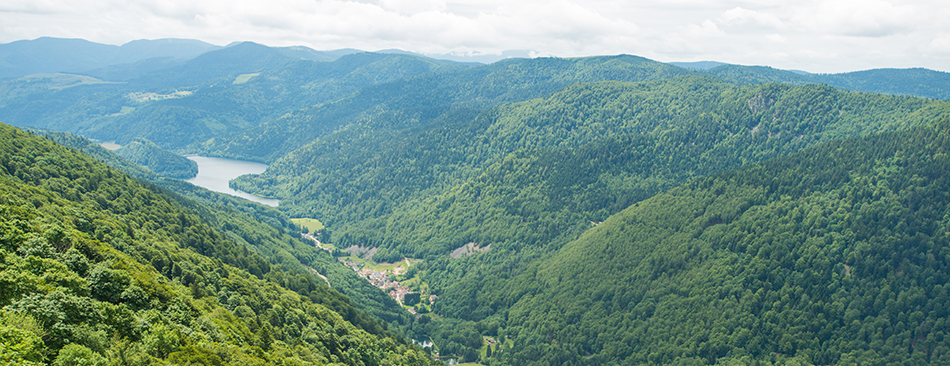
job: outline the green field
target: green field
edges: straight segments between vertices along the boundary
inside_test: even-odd
[[[290,220],[297,225],[302,227],[306,227],[310,233],[314,233],[326,227],[318,220],[309,218],[293,218]]]
[[[379,271],[394,271],[396,267],[401,266],[408,269],[405,259],[394,263],[387,263],[377,262],[356,256],[347,256],[342,258],[350,259],[357,262],[362,263],[363,267],[368,268],[372,270]],[[422,260],[410,260],[410,264],[414,265],[420,263]]]
[[[251,73],[249,74],[242,74],[237,76],[233,82],[233,84],[237,85],[238,84],[243,84],[247,82],[253,78],[261,74],[259,73]]]

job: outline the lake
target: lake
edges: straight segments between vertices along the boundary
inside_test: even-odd
[[[230,180],[245,174],[258,174],[262,173],[266,170],[267,165],[259,163],[239,160],[198,156],[187,156],[187,158],[196,162],[198,166],[198,171],[197,176],[186,181],[198,186],[214,191],[224,193],[243,198],[256,202],[275,207],[278,206],[279,200],[260,197],[244,192],[231,189],[228,184]]]

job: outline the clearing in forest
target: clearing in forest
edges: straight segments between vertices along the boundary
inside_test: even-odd
[[[306,227],[310,233],[314,233],[326,227],[318,220],[310,218],[291,218],[291,221],[295,224],[301,227]]]

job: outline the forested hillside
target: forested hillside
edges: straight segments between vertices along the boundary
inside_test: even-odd
[[[342,314],[349,321],[377,331],[379,326],[369,319],[366,314],[386,323],[393,330],[403,334],[410,334],[415,323],[408,312],[401,308],[395,301],[344,266],[324,251],[302,241],[297,235],[298,229],[287,215],[273,208],[228,195],[215,192],[177,180],[164,178],[115,154],[86,139],[69,133],[37,130],[37,134],[48,137],[63,145],[74,148],[110,166],[174,192],[171,197],[183,205],[195,209],[197,215],[237,243],[260,255],[270,263],[271,269],[268,279],[292,289],[313,287],[315,283],[325,282],[318,275],[324,276],[336,290],[344,294],[346,299],[332,291],[311,299],[325,305]]]
[[[467,66],[406,55],[361,53],[346,55],[331,61],[317,61],[290,57],[285,50],[247,43],[204,54],[176,67],[150,72],[132,79],[116,82],[86,76],[64,75],[43,75],[14,79],[0,83],[0,120],[9,121],[17,125],[71,132],[106,141],[117,141],[122,145],[137,137],[145,138],[167,149],[181,148],[191,143],[204,141],[223,134],[247,129],[295,110],[337,99],[366,86],[427,73],[444,72]]]
[[[340,127],[368,121],[382,121],[391,126],[406,128],[423,126],[438,120],[455,119],[456,110],[482,110],[502,103],[517,102],[540,97],[563,88],[573,83],[611,80],[638,81],[663,79],[690,74],[689,70],[634,56],[620,55],[571,59],[549,58],[504,60],[492,64],[449,72],[424,74],[419,76],[366,87],[340,100],[298,110],[242,132],[219,136],[196,147],[197,151],[219,154],[235,158],[263,161],[272,161]]]
[[[514,338],[514,349],[497,356],[501,364],[722,364],[726,361],[833,364],[945,364],[950,362],[948,276],[950,272],[950,157],[950,123],[946,120],[935,125],[824,144],[787,158],[781,158],[714,177],[700,179],[639,203],[608,219],[537,266],[536,273],[528,277],[536,290],[518,298],[507,315],[507,336]]]
[[[834,74],[818,74],[800,73],[761,66],[745,66],[726,64],[707,69],[703,74],[725,81],[742,85],[749,84],[757,84],[773,82],[799,85],[804,84],[823,84],[846,90],[909,96],[945,100],[950,100],[950,73],[920,68],[904,69],[876,69]]]
[[[116,150],[115,153],[134,163],[141,165],[160,175],[172,178],[187,179],[195,177],[198,172],[197,164],[183,156],[168,151],[143,138],[137,138]]]
[[[319,218],[333,229],[336,246],[378,247],[373,258],[391,263],[405,257],[426,259],[418,274],[439,297],[432,310],[446,319],[436,319],[425,330],[438,338],[442,327],[479,329],[483,334],[494,335],[510,318],[509,307],[522,296],[540,291],[539,284],[530,280],[538,262],[599,222],[637,202],[694,179],[730,170],[747,164],[789,154],[833,140],[919,126],[950,114],[948,103],[913,98],[846,92],[819,85],[794,86],[777,84],[738,86],[700,77],[691,76],[640,83],[603,82],[572,85],[547,97],[499,106],[483,113],[460,108],[420,127],[392,124],[393,118],[370,119],[327,136],[276,161],[263,175],[240,177],[234,184],[242,190],[288,198],[291,203],[282,209],[294,216]],[[462,355],[482,343],[463,343],[448,332],[440,340],[443,348]],[[454,259],[447,254],[469,243],[492,248],[483,254]]]
[[[924,97],[945,100],[950,100],[950,73],[918,68],[911,69],[877,69],[836,74],[825,74],[811,75],[814,80],[847,90],[858,90],[871,92]]]
[[[359,123],[301,148],[271,165],[263,175],[239,177],[234,183],[239,189],[292,200],[285,210],[293,216],[318,218],[335,229],[339,244],[380,246],[377,259],[391,261],[406,256],[421,258],[441,255],[466,243],[508,243],[512,248],[547,243],[560,235],[573,236],[591,222],[597,222],[633,203],[692,179],[793,152],[829,140],[912,126],[950,112],[948,103],[909,98],[844,92],[821,86],[772,85],[739,87],[696,76],[650,82],[577,84],[544,98],[500,106],[482,114],[461,110],[428,125],[410,128],[391,124],[387,118]]]
[[[105,364],[107,359],[132,366],[158,363],[220,365],[341,363],[355,365],[430,364],[429,357],[367,319],[358,325],[344,319],[357,311],[351,307],[342,315],[320,303],[340,296],[322,284],[301,278],[291,288],[280,286],[281,270],[213,228],[197,211],[201,206],[186,207],[157,187],[147,185],[77,152],[5,125],[0,125],[0,224],[3,235],[0,239],[2,306],[0,333],[4,345],[0,359],[9,364]]]

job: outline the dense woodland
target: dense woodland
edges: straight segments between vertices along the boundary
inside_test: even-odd
[[[0,83],[0,118],[22,125],[72,132],[149,148],[147,153],[112,154],[78,135],[33,130],[75,150],[4,127],[5,161],[3,267],[3,336],[15,341],[3,360],[63,364],[82,358],[123,363],[404,364],[433,362],[422,350],[407,345],[408,337],[430,336],[442,356],[493,365],[734,364],[947,364],[948,189],[946,179],[950,102],[915,97],[947,99],[947,73],[916,69],[818,75],[731,64],[697,71],[627,55],[570,59],[509,59],[489,65],[460,64],[404,55],[276,49],[248,43],[209,52],[188,60],[153,60],[98,69],[82,75],[61,74],[10,79]],[[374,248],[375,261],[421,260],[402,277],[420,280],[437,299],[415,318],[324,251],[300,240],[289,217],[314,217],[328,226],[321,238],[338,247]],[[233,188],[282,199],[276,209],[211,192],[159,174],[183,152],[270,162],[267,173],[233,180]],[[448,254],[468,243],[485,249],[459,258]]]
[[[79,150],[114,168],[129,172],[134,176],[164,188],[182,204],[195,209],[209,223],[232,240],[265,258],[273,268],[282,269],[272,273],[271,279],[292,289],[301,284],[300,276],[304,277],[308,288],[312,286],[311,282],[324,282],[314,272],[327,277],[335,289],[346,295],[345,299],[334,293],[327,298],[317,300],[345,315],[348,321],[376,328],[363,312],[388,324],[392,329],[406,333],[405,329],[413,325],[412,318],[394,301],[348,269],[339,265],[330,255],[301,240],[295,235],[300,228],[294,226],[289,217],[278,210],[228,195],[214,192],[173,179],[166,179],[103,148],[87,139],[67,133],[43,130],[38,133],[66,146]],[[354,312],[354,305],[363,310]]]
[[[642,83],[606,82],[574,85],[544,98],[500,106],[479,115],[462,109],[426,126],[405,127],[395,122],[401,117],[391,113],[328,135],[285,156],[262,175],[241,177],[233,184],[243,190],[278,197],[293,197],[294,203],[285,209],[294,216],[318,218],[334,228],[341,245],[366,243],[395,251],[377,251],[382,261],[442,254],[468,242],[493,243],[508,241],[534,246],[576,226],[600,221],[633,203],[692,179],[789,153],[826,141],[915,125],[950,112],[950,104],[911,98],[842,92],[828,87],[772,85],[740,87],[695,76]]]
[[[3,324],[0,333],[4,345],[0,359],[9,364],[80,364],[103,365],[200,364],[210,365],[289,364],[332,364],[370,365],[429,364],[432,359],[369,319],[362,324],[345,320],[358,310],[340,303],[342,314],[320,302],[347,301],[325,285],[300,276],[291,287],[280,286],[281,270],[213,228],[203,218],[158,187],[145,183],[49,140],[4,125],[0,127],[0,182],[3,186],[0,205],[2,225],[0,282]]]
[[[906,131],[829,143],[783,158],[684,185],[634,205],[604,222],[538,265],[530,279],[536,290],[521,297],[508,313],[508,333],[516,339],[515,349],[501,357],[511,364],[601,364],[619,360],[631,364],[713,364],[727,359],[828,364],[944,364],[950,361],[947,284],[950,267],[950,180],[946,173],[950,167],[950,120]]]
[[[137,138],[116,150],[115,153],[131,162],[145,167],[155,173],[166,177],[182,179],[189,179],[195,177],[198,172],[198,165],[193,161],[164,149],[149,141],[143,138]]]
[[[791,153],[835,139],[919,125],[948,114],[947,103],[910,98],[844,92],[827,87],[776,85],[739,87],[703,78],[690,77],[652,82],[577,84],[545,98],[501,106],[482,114],[460,111],[461,118],[414,129],[393,128],[383,122],[351,127],[292,153],[258,177],[243,177],[236,182],[239,188],[296,199],[288,209],[293,215],[318,217],[335,229],[335,244],[380,247],[375,256],[380,261],[396,261],[404,256],[427,259],[420,275],[440,297],[432,309],[442,317],[424,329],[442,340],[442,348],[462,355],[472,346],[452,333],[440,336],[439,330],[464,328],[491,335],[512,325],[509,308],[523,297],[548,287],[532,279],[538,262],[601,221],[635,203],[693,179]],[[446,253],[469,242],[493,245],[490,252],[467,258],[450,259]]]

